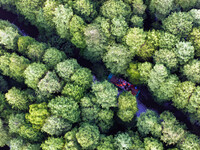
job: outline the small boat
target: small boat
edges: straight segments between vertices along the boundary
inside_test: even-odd
[[[131,94],[137,97],[139,95],[140,91],[137,87],[138,86],[135,86],[132,84],[121,78],[119,78],[115,76],[111,73],[110,73],[108,77],[108,81],[112,83],[119,88],[125,91],[130,91],[133,93]]]

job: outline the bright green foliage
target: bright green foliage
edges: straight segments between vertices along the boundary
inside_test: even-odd
[[[83,121],[88,122],[95,122],[98,118],[98,114],[100,110],[99,106],[95,104],[95,103],[97,99],[96,100],[95,96],[91,95],[89,95],[84,97],[80,100],[81,112],[81,116]]]
[[[134,27],[136,28],[131,28],[129,29],[127,34],[124,38],[125,43],[130,47],[130,52],[131,50],[132,55],[136,54],[136,53],[139,49],[145,42],[146,35],[144,31],[143,30],[143,29],[138,28]]]
[[[162,32],[159,39],[159,47],[162,49],[167,49],[172,50],[170,49],[175,48],[175,46],[180,40],[180,38],[170,33],[166,32]]]
[[[23,139],[21,138],[12,138],[10,141],[10,148],[14,150],[15,149],[21,150],[21,149],[23,146]]]
[[[103,33],[100,29],[96,24],[89,24],[85,29],[85,30],[84,34],[87,46],[83,51],[83,57],[90,60],[92,62],[96,62],[101,61],[102,58],[106,50],[105,49],[106,39]]]
[[[121,94],[120,95],[118,99],[118,107],[119,109],[117,114],[120,119],[125,122],[130,122],[133,118],[138,110],[137,106],[136,97],[131,94],[133,93],[129,92],[125,92]]]
[[[73,15],[73,11],[71,7],[69,7],[66,3],[65,7],[64,5],[59,5],[56,9],[55,7],[55,12],[54,12],[55,17],[53,19],[54,24],[55,22],[56,30],[57,32],[60,37],[63,38],[70,39],[69,33],[70,35],[69,29],[70,25],[69,27],[70,21]]]
[[[166,49],[160,49],[160,50],[155,52],[154,59],[155,63],[160,64],[164,64],[170,71],[174,71],[177,70],[178,66],[178,60],[176,55],[173,51]]]
[[[75,11],[75,13],[82,17],[85,20],[89,22],[91,22],[97,15],[96,6],[95,8],[95,3],[91,0],[76,0],[74,3],[73,7]]]
[[[47,49],[43,56],[43,61],[46,65],[46,66],[50,68],[54,68],[57,64],[67,58],[66,57],[66,56],[64,52],[62,52],[55,48],[50,48],[48,49]]]
[[[79,16],[75,15],[74,14],[72,18],[71,18],[69,26],[70,26],[70,34],[72,35],[77,32],[83,32],[85,28],[86,24],[83,19]]]
[[[194,59],[187,64],[183,66],[182,73],[188,80],[193,82],[196,83],[200,83],[200,61],[196,59]]]
[[[111,83],[106,80],[105,81],[97,83],[93,83],[92,87],[92,91],[95,95],[97,99],[96,103],[101,105],[102,108],[104,108],[117,107],[117,99],[116,97],[118,93],[118,89]]]
[[[20,127],[23,125],[25,125],[25,114],[21,114],[23,113],[19,114],[14,114],[10,115],[9,122],[8,127],[9,125],[9,132],[12,133],[19,133],[20,131]]]
[[[129,65],[129,69],[128,67],[127,72],[129,79],[130,82],[137,85],[138,84],[147,84],[147,82],[149,78],[150,72],[152,68],[152,64],[148,62],[143,62],[145,63],[130,63]]]
[[[161,140],[167,145],[174,145],[178,143],[183,137],[184,136],[184,132],[185,132],[183,127],[176,119],[171,112],[166,111],[164,112],[160,115],[160,119],[164,121],[161,122],[162,127],[162,131]]]
[[[27,51],[26,53],[27,57],[33,61],[41,61],[43,55],[44,55],[46,48],[47,50],[47,45],[43,43],[39,42],[34,42],[27,47]]]
[[[83,123],[79,128],[77,134],[76,132],[76,137],[78,142],[84,150],[85,149],[95,149],[99,141],[100,135],[100,133],[98,127],[96,125],[92,125],[88,123]]]
[[[29,20],[33,23],[35,23],[37,12],[39,9],[43,4],[45,0],[17,0],[15,3],[17,9],[21,14],[25,16],[25,18]]]
[[[51,150],[49,149],[56,150],[62,150],[64,145],[64,140],[61,138],[48,137],[47,141],[46,139],[45,142],[41,144],[41,146],[42,150]]]
[[[195,49],[195,55],[196,57],[200,57],[200,38],[199,40],[200,34],[200,28],[193,28],[192,32],[190,33],[189,38],[190,42],[192,42]]]
[[[5,146],[10,139],[10,137],[8,136],[10,136],[6,130],[5,130],[3,126],[3,122],[0,118],[0,136],[1,138],[0,143],[0,147],[1,147]]]
[[[190,14],[193,18],[193,23],[195,26],[199,26],[200,24],[200,10],[198,9],[193,9],[189,11]]]
[[[56,69],[57,74],[58,72],[59,77],[60,77],[66,81],[70,81],[70,77],[78,70],[76,69],[80,69],[80,65],[78,64],[76,59],[70,58],[72,59],[68,59],[64,61],[57,64]]]
[[[184,81],[186,82],[179,83],[177,87],[175,88],[175,92],[173,98],[172,97],[173,104],[176,108],[183,109],[185,109],[186,106],[188,105],[189,99],[196,87],[195,88],[195,84],[189,81]],[[188,110],[184,110],[186,111]]]
[[[41,130],[47,133],[52,136],[54,135],[58,136],[67,131],[71,129],[72,125],[72,124],[62,118],[54,116],[49,116],[51,117],[48,117],[45,121],[44,125],[42,126]]]
[[[0,21],[0,44],[5,46],[5,48],[15,50],[17,47],[17,43],[18,39],[20,36],[19,32],[16,28],[16,27],[14,28],[13,26],[15,25],[10,25],[9,22],[4,21]]]
[[[22,125],[20,129],[20,136],[27,140],[29,140],[31,142],[40,142],[42,139],[44,135],[39,131],[33,128],[31,125],[27,124],[26,125]]]
[[[43,79],[42,78],[38,84],[38,87],[41,92],[48,93],[56,93],[60,92],[61,88],[61,85],[60,80],[56,74],[57,73],[53,72],[48,71]]]
[[[133,15],[130,20],[131,23],[133,27],[137,27],[142,28],[144,23],[143,24],[144,19],[143,18],[136,15]]]
[[[142,45],[141,45],[136,54],[137,55],[139,60],[146,61],[151,60],[151,59],[154,54],[155,50],[152,44],[151,44],[147,42],[146,42]]]
[[[10,56],[9,60],[10,60],[9,68],[10,70],[10,76],[19,82],[20,82],[24,81],[24,79],[23,75],[24,71],[28,66],[30,62],[29,61],[29,60],[22,56],[17,55],[16,53],[12,53]]]
[[[85,89],[82,87],[78,85],[70,84],[72,83],[67,83],[64,87],[62,91],[62,94],[65,96],[72,98],[76,101],[78,102],[84,95]]]
[[[199,108],[200,103],[199,99],[200,97],[200,93],[199,89],[200,91],[200,86],[197,86],[192,94],[190,98],[187,106],[186,107],[186,108],[189,113],[193,113],[198,114],[198,118],[200,118],[199,116],[200,110],[199,112],[200,106]]]
[[[168,17],[162,21],[163,25],[164,30],[165,30],[175,35],[177,35],[181,37],[185,37],[191,32],[193,24],[192,25],[193,21],[192,23],[193,20],[189,13],[183,12],[175,12],[171,14]]]
[[[97,125],[98,125],[101,132],[105,133],[113,126],[113,122],[114,112],[110,109],[101,109],[99,113],[98,114],[98,121]]]
[[[133,10],[132,12],[134,12],[132,13],[136,15],[145,17],[145,11],[147,7],[144,3],[144,1],[142,0],[132,0],[132,4]]]
[[[72,37],[71,40],[72,43],[78,48],[83,48],[83,50],[86,46],[86,43],[84,35],[82,32],[75,32]]]
[[[132,146],[133,143],[132,142],[131,138],[128,133],[124,132],[125,133],[119,133],[114,137],[115,143],[114,143],[118,150],[129,150]]]
[[[155,114],[157,113],[153,111],[148,109],[146,112],[141,114],[138,118],[137,122],[137,126],[138,130],[141,135],[146,137],[146,136],[150,135],[149,134],[159,138],[161,135],[161,133],[162,127],[161,127],[159,119],[158,114]]]
[[[117,37],[122,37],[126,34],[128,27],[128,25],[124,17],[120,16],[118,17],[116,17],[111,20],[111,34]]]
[[[78,130],[77,128],[73,128],[72,130],[68,132],[64,135],[65,141],[64,149],[69,150],[67,149],[74,150],[80,150],[81,149],[79,144],[78,143],[76,138],[76,134]]]
[[[184,10],[182,11],[186,11],[194,7],[195,7],[197,0],[175,0],[175,3],[180,7]]]
[[[167,15],[169,15],[172,10],[173,10],[174,4],[174,0],[151,0],[150,3],[149,8],[151,13],[154,14],[155,14],[156,17],[160,20],[164,19]]]
[[[97,150],[115,150],[114,144],[114,140],[112,135],[108,136],[102,135],[100,135],[100,140],[99,144],[97,148]]]
[[[161,142],[157,139],[150,137],[146,137],[148,138],[144,138],[144,140],[145,150],[164,150],[164,148],[162,142]]]
[[[36,89],[38,84],[38,83],[43,76],[47,71],[47,69],[45,65],[41,63],[33,63],[29,65],[24,72],[25,83],[30,87],[34,89]]]
[[[115,44],[115,45],[110,46],[107,48],[107,52],[103,58],[103,60],[107,68],[111,70],[110,71],[114,74],[125,74],[126,72],[127,67],[128,69],[128,64],[130,63],[133,57],[132,56],[130,52],[127,47],[126,47],[123,45],[119,44]]]
[[[27,96],[26,92],[16,88],[17,87],[14,87],[9,90],[8,91],[5,95],[7,101],[12,107],[13,108],[19,110],[17,109],[22,110],[26,110],[28,109],[28,105],[30,104],[28,97],[28,94]]]
[[[183,142],[182,140],[179,144],[178,142],[178,147],[182,150],[187,150],[185,149],[190,150],[198,150],[200,147],[200,138],[199,140],[198,136],[195,135],[190,133],[189,133],[185,134],[185,135],[183,139]]]
[[[180,42],[176,44],[176,47],[174,51],[176,55],[178,58],[179,63],[182,65],[188,62],[189,60],[194,58],[194,47],[193,47],[191,42]]]
[[[85,90],[89,88],[89,86],[90,88],[93,80],[93,77],[91,72],[92,71],[87,68],[81,68],[77,70],[71,77],[71,81],[75,82],[73,83],[80,86],[84,88]]]
[[[62,118],[66,119],[71,122],[74,123],[78,121],[80,117],[80,112],[78,103],[76,102],[71,98],[65,97],[61,97],[59,96],[54,99],[53,99],[49,102],[48,106],[50,109],[52,114]]]
[[[149,44],[153,45],[154,49],[156,49],[157,50],[160,44],[161,34],[162,33],[158,30],[153,29],[149,31],[148,30],[146,40]]]
[[[104,2],[100,9],[100,11],[102,14],[104,16],[110,19],[115,18],[113,17],[117,17],[121,15],[121,16],[126,17],[130,14],[131,14],[131,7],[127,4],[125,3],[121,0],[109,0],[105,2]]]
[[[26,114],[26,119],[30,122],[31,122],[32,125],[34,129],[39,129],[37,130],[41,129],[45,122],[45,119],[51,114],[48,111],[47,105],[44,101],[43,103],[37,104],[35,104],[29,105],[29,112],[30,113]]]
[[[17,49],[20,54],[25,54],[23,55],[27,54],[27,50],[29,49],[27,49],[29,45],[33,44],[35,41],[35,39],[29,36],[20,36],[18,39],[17,45],[18,43],[18,49]]]

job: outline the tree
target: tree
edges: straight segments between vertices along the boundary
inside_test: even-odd
[[[151,0],[149,5],[149,9],[151,14],[156,16],[156,18],[158,18],[160,20],[164,19],[166,16],[170,14],[170,12],[174,9],[175,3],[174,5],[174,0]]]
[[[86,90],[86,89],[90,88],[93,80],[93,76],[91,72],[92,71],[87,68],[79,68],[81,69],[77,69],[77,70],[71,77],[71,82],[72,80],[74,84],[77,85],[81,86],[82,87]]]
[[[82,17],[82,18],[88,22],[90,22],[97,16],[97,12],[95,3],[93,1],[89,0],[78,0],[74,2],[73,6],[75,13]]]
[[[45,65],[41,63],[33,63],[29,65],[24,72],[25,83],[30,87],[34,89],[36,89],[38,84],[40,80],[47,71],[47,69]]]
[[[176,47],[174,51],[177,57],[180,64],[182,65],[186,63],[190,60],[194,58],[194,47],[193,47],[191,42],[180,42],[176,44]]]
[[[119,110],[118,110],[117,114],[120,119],[125,122],[130,122],[133,118],[138,110],[137,106],[136,97],[131,94],[133,93],[129,92],[125,92],[121,94],[120,95],[118,99],[118,106]]]
[[[138,117],[137,126],[139,133],[144,137],[149,136],[147,135],[152,135],[154,137],[160,138],[162,129],[160,122],[159,117],[157,113],[153,111],[148,109],[145,113],[143,113]]]
[[[1,92],[5,92],[8,91],[8,82],[4,79],[2,75],[0,75],[0,90]]]
[[[145,150],[153,150],[151,149],[158,150],[164,150],[164,148],[162,142],[161,142],[157,139],[151,137],[148,137],[144,138],[144,140]]]
[[[50,48],[48,49],[47,49],[43,56],[43,61],[46,65],[47,67],[51,69],[54,68],[57,64],[67,58],[66,57],[66,56],[64,52],[62,52],[55,48]]]
[[[143,18],[136,15],[133,15],[130,20],[131,23],[133,27],[136,27],[143,28],[144,22],[143,23],[144,19]]]
[[[47,105],[44,101],[43,103],[37,104],[35,104],[29,105],[29,113],[27,113],[25,117],[26,117],[27,120],[31,123],[33,128],[39,130],[41,129],[45,122],[45,119],[51,114],[48,112]]]
[[[4,129],[3,122],[1,118],[0,121],[0,134],[1,138],[0,143],[0,147],[4,147],[4,146],[8,144],[6,143],[10,140],[10,136],[6,129]]]
[[[70,31],[69,33],[70,27],[69,29],[70,20],[72,19],[73,15],[73,11],[71,7],[68,7],[70,6],[66,4],[64,5],[60,5],[57,7],[55,9],[54,13],[55,17],[52,19],[56,27],[56,30],[58,34],[61,38],[70,39]]]
[[[176,55],[173,51],[165,49],[160,49],[160,50],[155,52],[154,59],[155,63],[160,64],[164,64],[171,72],[172,70],[172,72],[177,70],[178,66],[178,59]]]
[[[192,44],[194,46],[195,52],[195,56],[198,57],[200,56],[200,41],[198,37],[200,36],[200,29],[195,27],[192,29],[192,31],[189,36],[189,40]]]
[[[176,108],[181,109],[185,111],[188,111],[184,108],[186,108],[189,102],[190,97],[195,89],[196,88],[194,83],[193,83],[190,81],[183,81],[185,82],[180,82],[176,88],[175,87],[175,92],[173,97],[172,100],[173,104]]]
[[[29,36],[20,36],[18,39],[17,46],[18,44],[18,49],[17,49],[20,54],[27,55],[28,50],[28,46],[34,43],[35,41],[36,43],[35,39]]]
[[[101,105],[102,108],[104,108],[117,107],[117,98],[116,98],[118,93],[118,89],[111,83],[109,83],[106,79],[105,81],[97,83],[93,83],[92,86],[92,93],[94,93],[94,95],[95,95],[97,99],[96,103],[100,105]]]
[[[71,58],[69,59],[68,59],[57,64],[56,68],[56,72],[57,72],[59,77],[60,77],[66,81],[70,81],[71,76],[79,69],[82,67],[78,64],[78,63],[76,59]]]
[[[182,72],[182,73],[188,80],[193,82],[196,83],[200,83],[200,75],[199,77],[200,73],[199,75],[200,67],[200,61],[196,59],[191,60],[188,64],[186,64],[184,65],[181,72]]]
[[[100,133],[98,127],[96,125],[92,125],[88,123],[84,123],[78,128],[78,132],[76,134],[76,138],[78,142],[84,150],[85,149],[94,149],[96,148],[99,141],[100,135]]]
[[[121,0],[117,1],[119,0],[109,0],[105,2],[104,2],[100,9],[100,11],[103,16],[108,18],[111,19],[115,17],[117,17],[121,15],[121,16],[126,17],[130,14],[131,14],[131,7],[127,4],[125,3]]]
[[[62,118],[66,119],[72,123],[78,122],[80,118],[80,112],[78,103],[76,102],[71,98],[60,96],[59,96],[54,99],[53,99],[49,102],[48,107],[49,107],[52,114]]]
[[[106,150],[104,149],[109,150],[114,150],[115,149],[114,144],[114,139],[112,135],[108,136],[102,134],[101,136],[100,134],[100,141],[98,145],[97,150]]]
[[[84,95],[85,89],[82,87],[78,85],[70,84],[72,83],[67,83],[64,87],[62,91],[62,95],[69,97],[73,99],[78,102],[80,101],[80,100]]]
[[[38,87],[41,92],[49,94],[56,93],[60,92],[61,90],[62,85],[60,80],[56,74],[57,73],[53,72],[48,71],[43,79],[40,80],[38,84]]]
[[[16,88],[17,87],[12,87],[5,95],[5,97],[7,101],[12,107],[13,108],[19,110],[26,110],[28,109],[28,105],[32,102],[28,100],[30,99],[29,98],[26,92]]]
[[[193,22],[192,22],[193,20],[191,16],[186,12],[175,12],[171,14],[168,17],[162,21],[164,30],[165,30],[171,33],[180,37],[186,37],[191,31],[193,26]]]
[[[189,12],[193,19],[193,22],[194,26],[199,26],[200,24],[200,20],[199,16],[200,14],[200,10],[198,9],[193,9],[189,11]],[[197,0],[192,0],[195,1]]]
[[[195,7],[197,0],[175,0],[176,5],[177,5],[183,9],[183,11],[185,11],[189,10],[194,7]]]
[[[117,148],[119,150],[127,150],[131,148],[133,143],[132,142],[131,138],[127,132],[123,132],[125,133],[120,133],[116,134],[114,138],[115,142],[114,144]]]
[[[18,114],[20,113],[16,114],[11,114],[9,118],[9,125],[8,123],[9,128],[9,132],[11,133],[15,133],[19,134],[20,132],[20,127],[23,125],[25,125],[25,114],[22,113]]]
[[[64,140],[61,138],[48,137],[48,139],[44,141],[41,145],[41,148],[44,150],[54,149],[55,150],[62,150],[64,145]]]
[[[132,0],[133,14],[144,17],[145,19],[146,16],[145,11],[147,7],[144,3],[144,1],[142,0]]]
[[[125,41],[125,42],[129,47],[131,54],[134,56],[142,45],[145,43],[146,34],[143,30],[143,29],[138,28],[134,27],[135,28],[129,28],[129,29],[126,35],[125,35],[123,40]]]
[[[110,71],[114,74],[125,74],[126,70],[128,67],[128,65],[131,61],[133,57],[128,49],[128,48],[123,45],[119,44],[115,44],[113,45],[108,47],[107,49],[107,53],[103,56],[103,60],[107,68],[111,70]]]
[[[55,116],[51,116],[49,117],[45,120],[45,122],[43,126],[42,126],[41,130],[47,133],[52,136],[54,135],[59,136],[67,131],[69,131],[71,128],[72,126],[73,125],[64,119],[60,117]]]

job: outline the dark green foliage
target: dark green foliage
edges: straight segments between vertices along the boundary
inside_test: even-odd
[[[49,107],[52,114],[57,116],[60,117],[61,117],[68,120],[69,121],[73,123],[78,122],[80,118],[80,112],[78,103],[73,100],[72,98],[64,97],[56,97],[56,98],[51,100],[48,105],[48,107]]]
[[[117,114],[120,119],[125,122],[130,122],[133,118],[138,110],[137,106],[136,97],[131,94],[133,93],[129,92],[125,92],[121,94],[118,99],[118,107],[119,109]]]
[[[192,32],[190,33],[189,38],[190,42],[192,42],[195,49],[195,55],[196,57],[200,57],[200,42],[199,38],[200,34],[200,28],[193,28]]]
[[[1,139],[0,142],[0,147],[1,147],[5,146],[10,139],[10,136],[6,129],[4,129],[3,121],[0,119],[0,135]]]
[[[9,127],[9,132],[12,133],[18,133],[19,135],[20,131],[20,127],[23,125],[25,125],[25,114],[21,114],[23,113],[19,114],[11,114],[9,118],[9,125],[8,123]]]
[[[47,67],[51,69],[54,68],[57,64],[67,58],[66,57],[66,56],[64,52],[62,52],[55,48],[50,48],[48,49],[47,49],[43,56],[43,61],[46,65]]]
[[[136,15],[132,16],[130,20],[133,26],[134,27],[138,27],[142,28],[144,23],[143,24],[144,19],[143,18]]]
[[[195,6],[197,2],[197,0],[175,0],[175,3],[185,11],[186,11],[194,7],[195,7]]]
[[[92,91],[96,97],[97,99],[96,103],[101,105],[102,109],[103,108],[117,107],[117,100],[116,95],[117,97],[118,92],[117,88],[111,83],[110,83],[106,80],[100,83],[93,83],[92,87]]]
[[[2,92],[6,92],[8,89],[8,82],[3,78],[4,77],[0,75],[0,91]]]
[[[97,145],[99,141],[100,135],[100,133],[98,127],[96,125],[92,125],[88,123],[83,123],[79,128],[77,133],[76,134],[76,138],[78,142],[84,150],[85,149],[91,149],[89,148],[93,149],[96,148]]]
[[[33,44],[35,41],[35,39],[29,36],[22,36],[20,37],[19,37],[18,41],[17,45],[18,43],[18,49],[17,49],[19,53],[26,55],[28,51],[28,49],[27,49],[29,45]]]
[[[114,144],[114,140],[112,135],[108,136],[102,135],[100,135],[100,140],[99,144],[97,148],[97,150],[106,150],[104,149],[109,150],[114,150],[115,149]]]
[[[29,65],[24,72],[25,83],[30,87],[34,89],[36,89],[38,84],[40,80],[44,75],[47,71],[47,69],[45,65],[41,63],[33,63]]]

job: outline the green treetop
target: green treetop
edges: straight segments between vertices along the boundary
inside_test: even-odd
[[[120,95],[118,99],[118,107],[119,109],[117,114],[120,119],[125,122],[130,122],[133,118],[138,110],[137,106],[136,97],[131,94],[133,93],[129,92],[125,92],[121,94]]]
[[[189,10],[194,7],[195,7],[195,6],[197,2],[197,0],[175,0],[176,5],[177,5],[183,9],[183,11],[185,11]]]
[[[98,145],[97,150],[106,150],[104,149],[109,150],[115,150],[114,143],[114,139],[112,135],[108,136],[102,135],[100,135],[100,141]]]
[[[118,150],[129,150],[132,146],[133,142],[132,144],[132,139],[131,138],[127,132],[123,132],[125,133],[120,133],[116,134],[114,138],[115,142],[114,144]]]
[[[118,93],[118,89],[111,83],[106,80],[105,81],[97,83],[93,83],[92,87],[92,91],[96,97],[97,98],[97,102],[96,103],[101,105],[102,108],[104,108],[117,107],[117,99],[116,97]]]
[[[162,142],[157,139],[151,137],[148,137],[144,138],[144,143],[145,147],[144,145],[145,149],[146,150],[164,150],[164,148]]]
[[[61,117],[68,120],[69,121],[73,123],[78,122],[80,118],[80,112],[78,103],[73,100],[72,98],[64,97],[62,96],[61,98],[60,96],[53,99],[49,102],[48,107],[49,107],[52,114],[57,116],[60,117]]]
[[[64,141],[63,138],[60,138],[48,137],[48,139],[44,141],[41,145],[42,150],[51,150],[49,149],[56,150],[62,150],[64,145]]]
[[[192,44],[193,42],[193,44],[195,51],[195,55],[196,57],[200,57],[200,38],[199,40],[200,34],[200,28],[195,28],[197,27],[193,28],[193,29],[189,36],[189,40]]]
[[[98,127],[96,125],[92,125],[88,123],[83,123],[79,128],[77,133],[76,134],[76,138],[78,142],[84,150],[85,149],[94,149],[96,148],[99,141],[100,135],[100,133]]]

